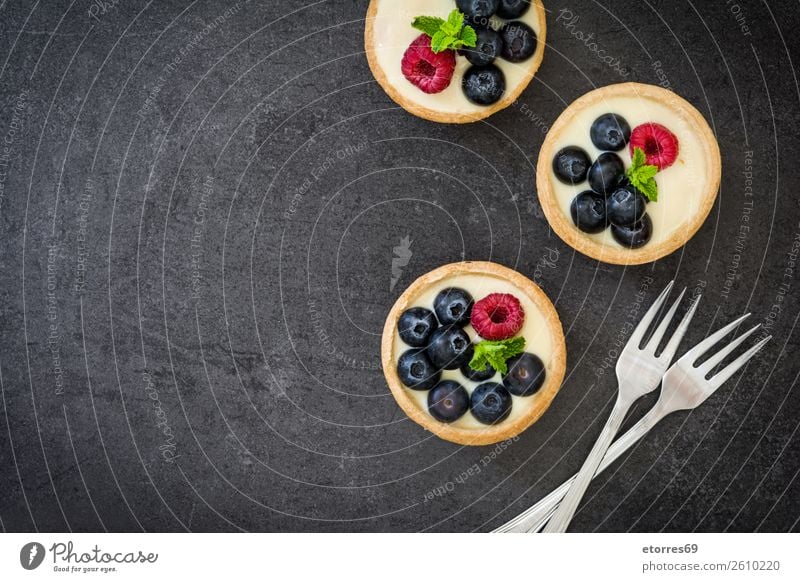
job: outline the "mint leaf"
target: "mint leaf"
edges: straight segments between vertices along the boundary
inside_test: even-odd
[[[459,11],[458,9],[454,9],[448,16],[447,20],[447,24],[450,29],[453,30],[455,34],[458,34],[461,30],[464,24],[464,14]]]
[[[474,47],[477,43],[477,34],[472,27],[464,25],[464,14],[455,8],[449,15],[447,20],[438,17],[426,16],[418,16],[413,19],[412,26],[431,37],[431,49],[435,54],[449,49],[457,49],[465,46]]]
[[[655,177],[658,171],[657,166],[651,165],[646,165],[639,168],[638,174],[638,178],[645,181]]]
[[[453,9],[449,14],[447,20],[448,25],[459,29],[463,24],[464,18],[464,14],[457,9]]]
[[[643,183],[638,186],[636,186],[648,200],[656,202],[658,198],[658,192],[657,185],[654,179],[647,182]]]
[[[432,38],[446,21],[438,17],[426,16],[416,16],[412,22],[412,27],[426,34]]]
[[[460,32],[460,27],[456,27],[452,26],[449,22],[445,22],[441,27],[440,30],[444,32],[449,36],[457,37]]]
[[[654,165],[650,165],[646,164],[646,156],[644,152],[641,148],[635,147],[632,157],[632,162],[626,173],[632,186],[638,190],[649,200],[655,202],[658,198],[658,189],[655,177],[658,171],[658,167]]]
[[[503,340],[495,341],[484,340],[475,345],[473,357],[468,365],[474,370],[479,371],[485,370],[487,364],[501,374],[507,373],[507,360],[524,352],[525,338],[520,336]]]
[[[477,35],[475,30],[470,26],[468,25],[463,28],[461,35],[461,40],[464,46],[475,47],[477,43]]]
[[[447,40],[453,37],[448,36],[446,32],[441,29],[435,33],[431,40],[431,48],[434,53],[438,53],[441,52],[447,48]]]
[[[641,148],[635,147],[634,152],[632,158],[632,168],[637,168],[642,166],[646,164],[646,156],[644,152]]]

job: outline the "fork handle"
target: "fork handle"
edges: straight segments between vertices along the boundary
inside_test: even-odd
[[[494,530],[494,533],[517,532],[539,532],[549,519],[577,476],[577,474],[571,477],[531,507],[500,527]],[[615,441],[610,447],[603,458],[596,472],[595,477],[601,473],[645,435],[669,413],[657,404],[652,408],[632,427]]]
[[[618,431],[632,403],[628,400],[622,400],[618,397],[613,409],[603,429],[596,442],[559,506],[543,530],[546,533],[561,533],[565,532],[575,513],[580,502],[583,497],[614,437]]]

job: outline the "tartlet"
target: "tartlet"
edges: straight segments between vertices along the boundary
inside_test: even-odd
[[[655,86],[637,83],[622,83],[601,88],[585,94],[570,105],[553,124],[546,137],[539,153],[536,182],[538,197],[549,224],[562,240],[581,253],[606,263],[632,265],[652,262],[680,248],[696,233],[707,217],[715,202],[721,178],[721,161],[719,147],[709,124],[694,106],[671,91]],[[582,148],[594,159],[603,152],[590,138],[590,127],[596,118],[609,114],[624,116],[628,123],[628,128],[644,126],[667,127],[679,145],[676,159],[657,173],[655,179],[658,184],[658,202],[648,202],[646,208],[651,224],[652,240],[637,248],[628,248],[615,241],[608,230],[590,234],[579,229],[570,205],[575,196],[587,188],[586,184],[566,184],[556,177],[553,158],[572,145]],[[616,151],[626,164],[630,164],[632,144],[627,144],[623,151]]]
[[[387,316],[382,338],[381,355],[385,378],[397,403],[410,418],[427,430],[448,441],[463,445],[487,445],[514,437],[538,420],[550,405],[560,388],[566,370],[566,347],[562,327],[556,310],[546,295],[536,284],[516,271],[491,262],[461,262],[442,266],[420,277],[409,286],[398,299]],[[497,424],[482,424],[469,411],[455,422],[442,422],[433,417],[427,408],[425,392],[405,386],[398,375],[398,359],[408,348],[398,333],[398,323],[402,314],[412,307],[430,307],[440,290],[459,287],[469,290],[477,301],[483,295],[499,292],[514,294],[520,301],[525,313],[525,322],[518,333],[526,339],[526,352],[534,353],[545,367],[544,380],[532,395],[513,395],[510,414]],[[463,377],[458,369],[442,371],[441,380],[456,380],[462,384],[471,395],[477,387],[488,381],[470,382]],[[480,340],[471,324],[465,328],[473,342]],[[491,381],[502,384],[504,378],[498,373]]]
[[[504,62],[498,64],[506,76],[505,92],[500,100],[490,105],[483,106],[472,103],[464,97],[461,87],[461,77],[469,65],[463,58],[458,57],[453,81],[447,89],[440,93],[428,94],[420,91],[405,78],[401,71],[401,59],[407,47],[420,33],[411,27],[412,18],[419,15],[433,15],[445,18],[455,5],[454,0],[371,0],[366,17],[365,38],[365,49],[369,65],[374,77],[391,99],[411,114],[434,122],[460,124],[473,122],[484,119],[514,103],[533,78],[543,60],[546,38],[546,21],[545,10],[541,0],[531,0],[531,7],[519,20],[530,26],[536,34],[537,42],[536,50],[530,58],[520,63]]]

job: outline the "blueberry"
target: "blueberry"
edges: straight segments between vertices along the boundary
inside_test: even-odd
[[[496,12],[499,17],[506,19],[514,19],[521,16],[527,12],[531,5],[530,0],[500,0],[498,8]]]
[[[631,186],[617,188],[608,198],[606,204],[606,213],[609,222],[617,226],[630,226],[642,219],[646,209],[647,200],[640,192]]]
[[[505,76],[497,66],[491,64],[483,67],[472,66],[466,70],[462,78],[462,89],[468,100],[476,104],[487,106],[497,102],[502,96],[505,90]]]
[[[410,346],[415,347],[422,347],[426,346],[431,334],[438,326],[435,315],[432,311],[421,307],[413,307],[403,312],[398,321],[398,331],[401,339]]]
[[[598,233],[603,231],[607,227],[606,206],[606,201],[603,196],[588,189],[574,197],[570,206],[570,214],[574,223],[579,230],[588,233]]]
[[[465,47],[463,50],[465,56],[470,63],[477,66],[484,66],[492,63],[502,50],[502,40],[499,33],[490,28],[476,28],[477,40],[475,47]]]
[[[503,40],[503,49],[501,55],[503,58],[511,62],[521,62],[531,57],[537,49],[537,38],[535,33],[531,27],[520,21],[513,21],[505,23],[499,31]]]
[[[618,151],[624,149],[630,139],[631,133],[631,128],[627,121],[621,116],[611,113],[607,113],[597,118],[593,123],[590,129],[590,137],[593,144],[600,150],[613,151]]]
[[[545,365],[540,358],[532,353],[525,352],[509,359],[507,363],[508,367],[508,372],[503,377],[503,383],[510,393],[517,396],[530,396],[536,393],[544,383],[546,375]]]
[[[507,389],[499,383],[487,382],[476,387],[471,396],[471,410],[476,419],[481,423],[490,425],[498,423],[504,420],[510,413],[512,406],[512,399]]]
[[[497,10],[501,0],[456,0],[456,7],[469,18],[487,18],[493,15]]]
[[[493,367],[487,364],[484,369],[485,370],[479,371],[475,370],[469,366],[469,362],[461,366],[461,373],[469,380],[477,382],[484,382],[493,377],[496,373]]]
[[[473,298],[465,289],[451,287],[441,290],[434,299],[434,310],[439,321],[443,325],[456,325],[463,326],[468,324],[470,320],[473,303]]]
[[[625,178],[625,170],[623,161],[616,153],[607,152],[600,155],[594,162],[589,169],[587,175],[590,187],[596,192],[603,195],[608,196],[622,183]]]
[[[611,232],[615,240],[621,245],[627,248],[633,249],[638,248],[646,244],[650,239],[652,235],[652,221],[646,212],[640,221],[630,226],[618,226],[612,225]]]
[[[450,327],[441,327],[432,334],[426,353],[431,362],[436,369],[446,369],[450,370],[457,369],[472,359],[474,349],[467,333],[459,327],[452,326]]]
[[[553,170],[557,178],[562,182],[568,184],[578,184],[585,181],[591,161],[586,151],[579,147],[575,146],[567,146],[558,151],[554,156],[552,164]]]
[[[470,401],[470,397],[465,388],[457,382],[450,380],[443,380],[434,387],[428,394],[428,412],[437,420],[448,423],[453,422],[465,414],[469,408]]]
[[[438,383],[441,375],[438,369],[435,368],[427,356],[425,350],[417,349],[411,349],[406,351],[400,356],[397,367],[397,373],[402,383],[409,388],[416,390],[429,390]]]

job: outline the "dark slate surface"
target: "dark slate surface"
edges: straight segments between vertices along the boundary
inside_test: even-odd
[[[581,531],[797,531],[800,506],[798,411],[798,205],[798,19],[795,2],[653,2],[632,10],[630,2],[577,0],[548,12],[548,48],[542,69],[516,105],[475,126],[443,126],[416,119],[395,106],[372,79],[362,48],[366,0],[305,2],[65,1],[0,1],[0,137],[9,148],[2,167],[0,275],[2,404],[0,419],[0,526],[5,530],[481,531],[497,526],[556,486],[579,466],[608,412],[616,388],[608,365],[637,301],[649,302],[671,278],[706,296],[687,343],[747,310],[776,337],[765,353],[698,410],[671,416],[592,489],[572,528]],[[496,260],[540,281],[562,315],[569,351],[568,378],[548,414],[507,448],[461,448],[430,436],[400,413],[383,381],[378,352],[383,318],[398,295],[418,274],[461,258]],[[536,156],[547,128],[567,104],[590,89],[623,80],[667,83],[703,111],[719,137],[724,165],[722,192],[705,226],[683,250],[653,265],[625,269],[597,263],[571,251],[547,227],[533,189]],[[409,236],[411,255],[392,288],[393,249]]]

